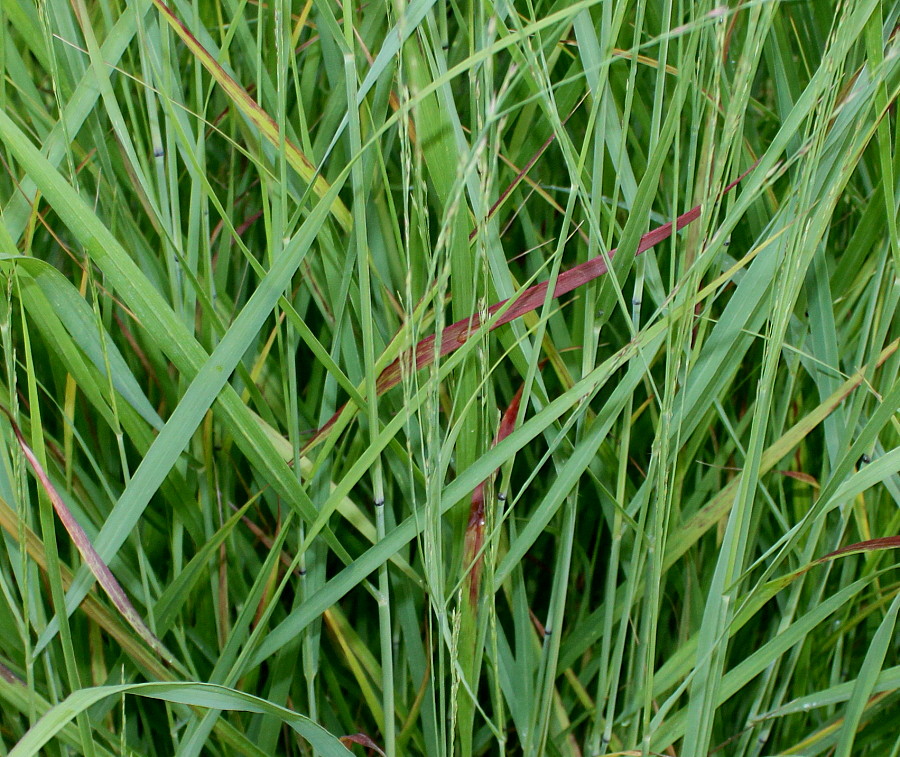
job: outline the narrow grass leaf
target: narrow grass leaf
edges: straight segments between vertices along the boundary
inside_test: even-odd
[[[872,638],[847,704],[840,736],[835,752],[835,757],[850,757],[853,753],[856,735],[868,701],[873,694],[889,648],[895,643],[895,629],[900,603],[900,592],[898,592]]]
[[[244,88],[237,83],[201,44],[169,7],[160,0],[151,0],[164,19],[171,26],[197,59],[209,72],[234,104],[272,145],[279,149],[283,146],[288,162],[307,183],[311,183],[316,196],[322,199],[329,193],[329,185],[310,160],[292,143],[281,135],[274,119],[260,107]],[[334,194],[329,200],[332,214],[346,232],[352,227],[352,216],[339,198]]]
[[[32,451],[25,441],[11,413],[4,407],[0,406],[0,410],[7,415],[21,449],[51,502],[59,518],[89,569],[127,623],[136,631],[141,638],[165,660],[171,664],[175,661],[171,654],[149,628],[139,614],[112,573],[96,551],[87,535],[63,501]]]
[[[309,718],[260,698],[223,686],[199,683],[140,683],[129,685],[107,686],[83,689],[73,693],[45,714],[9,752],[9,757],[23,757],[36,754],[67,724],[77,715],[92,706],[107,699],[118,698],[125,694],[210,709],[258,713],[274,716],[290,727],[325,757],[346,757],[350,753],[339,740]]]

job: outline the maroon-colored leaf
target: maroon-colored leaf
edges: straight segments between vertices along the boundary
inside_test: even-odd
[[[473,492],[470,509],[470,514],[466,530],[464,554],[464,566],[472,566],[467,578],[470,604],[474,607],[477,603],[478,599],[482,561],[481,549],[483,544],[485,521],[485,504],[484,487],[487,479],[478,484]],[[492,445],[494,447],[514,430],[524,385],[517,391],[502,417]]]
[[[25,685],[23,681],[8,668],[1,663],[0,664],[0,679],[4,680],[6,683],[16,685]]]
[[[869,551],[874,551],[893,548],[900,548],[900,536],[893,536],[878,538],[867,540],[842,547],[820,558],[816,562],[823,562],[837,557]]]
[[[347,748],[352,743],[358,744],[376,752],[384,757],[385,753],[370,737],[363,733],[358,733],[339,737],[339,741]]]
[[[405,352],[382,371],[376,382],[376,390],[379,396],[400,383],[403,371],[417,371],[433,363],[436,356],[436,335],[430,335]],[[490,317],[505,307],[505,312],[490,324],[487,330],[491,331],[540,307],[545,299],[550,283],[545,281],[529,288],[516,297],[495,303],[488,308],[487,312]],[[607,260],[613,258],[618,248],[609,251],[607,257],[597,256],[558,275],[552,297],[557,298],[603,275],[608,271]],[[442,329],[439,355],[443,357],[460,348],[481,326],[481,317],[477,313]],[[671,222],[651,230],[641,237],[635,254],[639,255],[699,218],[702,206],[697,205]],[[343,405],[314,435],[304,448],[304,452],[324,438],[343,410]],[[755,167],[756,163],[731,183],[720,193],[720,197],[735,187]]]
[[[819,484],[815,477],[805,472],[789,470],[780,471],[781,475],[806,483],[814,487],[818,488]]]

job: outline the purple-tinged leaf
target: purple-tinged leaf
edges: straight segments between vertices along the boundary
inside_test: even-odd
[[[119,583],[92,545],[88,536],[67,507],[40,464],[34,453],[25,441],[18,426],[9,410],[0,406],[9,419],[18,443],[42,487],[49,498],[59,518],[88,567],[121,615],[149,646],[168,662],[173,663],[175,659],[148,627],[130,601]]]

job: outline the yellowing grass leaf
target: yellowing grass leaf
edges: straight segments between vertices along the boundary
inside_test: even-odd
[[[200,43],[168,6],[159,0],[152,0],[162,15],[197,59],[209,72],[237,107],[270,143],[280,148],[282,138],[275,121],[225,69],[215,59]],[[285,138],[284,145],[287,161],[307,183],[312,183],[315,194],[320,198],[324,197],[330,187],[328,183],[317,171],[316,167],[298,147]],[[337,196],[331,204],[331,212],[344,230],[349,231],[352,226],[352,215]]]

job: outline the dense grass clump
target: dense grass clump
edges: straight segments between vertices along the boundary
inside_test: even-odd
[[[651,755],[900,755],[900,655],[896,625],[900,601],[900,322],[900,150],[895,101],[900,85],[900,5],[879,0],[714,2],[327,2],[16,0],[0,4],[0,282],[3,286],[0,449],[0,753],[14,755]]]

